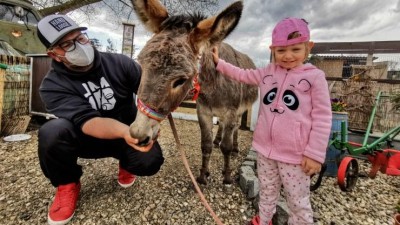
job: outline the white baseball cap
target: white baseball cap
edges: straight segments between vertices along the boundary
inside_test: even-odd
[[[61,39],[67,34],[73,31],[78,30],[86,30],[88,27],[81,27],[76,24],[72,19],[64,15],[57,14],[51,15],[45,17],[39,21],[37,28],[37,33],[39,38],[46,48],[49,48],[53,46]]]

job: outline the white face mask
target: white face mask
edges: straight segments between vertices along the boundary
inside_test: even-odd
[[[94,58],[94,52],[93,47],[89,44],[87,44],[83,45],[77,42],[75,44],[76,46],[74,50],[69,52],[65,52],[65,58],[72,64],[78,66],[87,66],[91,64],[93,62]]]

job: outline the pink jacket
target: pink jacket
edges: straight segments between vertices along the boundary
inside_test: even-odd
[[[227,63],[223,60],[219,60],[217,67],[218,71],[238,81],[249,84],[258,85],[260,90],[260,106],[252,144],[255,149],[266,157],[275,160],[287,163],[296,164],[300,164],[304,155],[321,163],[324,163],[330,133],[332,116],[329,91],[324,72],[320,70],[311,64],[307,64],[288,70],[274,64],[270,64],[263,68],[251,70],[248,69],[244,70]]]

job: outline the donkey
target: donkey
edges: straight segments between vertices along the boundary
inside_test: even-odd
[[[228,185],[232,183],[230,163],[230,154],[239,152],[237,138],[238,134],[239,120],[242,114],[257,98],[257,87],[241,84],[223,76],[216,71],[211,52],[212,46],[219,46],[220,58],[244,68],[255,68],[254,64],[249,57],[235,50],[229,44],[221,43],[223,39],[229,35],[239,22],[243,6],[241,1],[235,2],[216,16],[208,18],[199,14],[170,16],[164,6],[157,0],[132,0],[135,11],[145,27],[154,33],[152,37],[146,44],[138,56],[138,60],[142,68],[142,76],[138,94],[138,112],[135,120],[130,127],[131,136],[139,139],[141,144],[145,145],[157,137],[161,121],[185,100],[193,85],[193,81],[197,78],[201,88],[196,104],[196,108],[201,132],[202,165],[197,181],[202,184],[208,184],[206,179],[209,174],[209,164],[213,143],[219,146],[224,156],[223,183]],[[214,142],[212,138],[212,130],[213,126],[212,119],[214,115],[219,117],[219,127]]]

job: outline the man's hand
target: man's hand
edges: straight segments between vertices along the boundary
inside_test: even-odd
[[[141,146],[137,145],[139,142],[139,140],[131,137],[129,130],[128,128],[126,132],[125,131],[124,139],[128,145],[129,145],[135,149],[142,152],[147,152],[151,149],[153,145],[155,140],[150,141],[150,143],[149,144],[145,146]]]
[[[305,156],[304,155],[301,164],[303,172],[307,174],[306,175],[310,176],[314,174],[319,173],[321,170],[321,163],[318,162],[312,159]]]
[[[114,119],[108,118],[95,117],[89,120],[83,124],[82,129],[83,133],[101,139],[114,139],[123,138],[126,142],[129,145],[138,151],[147,152],[151,149],[153,144],[155,140],[153,140],[146,146],[138,146],[139,140],[131,137],[129,130],[129,126],[118,121]]]

